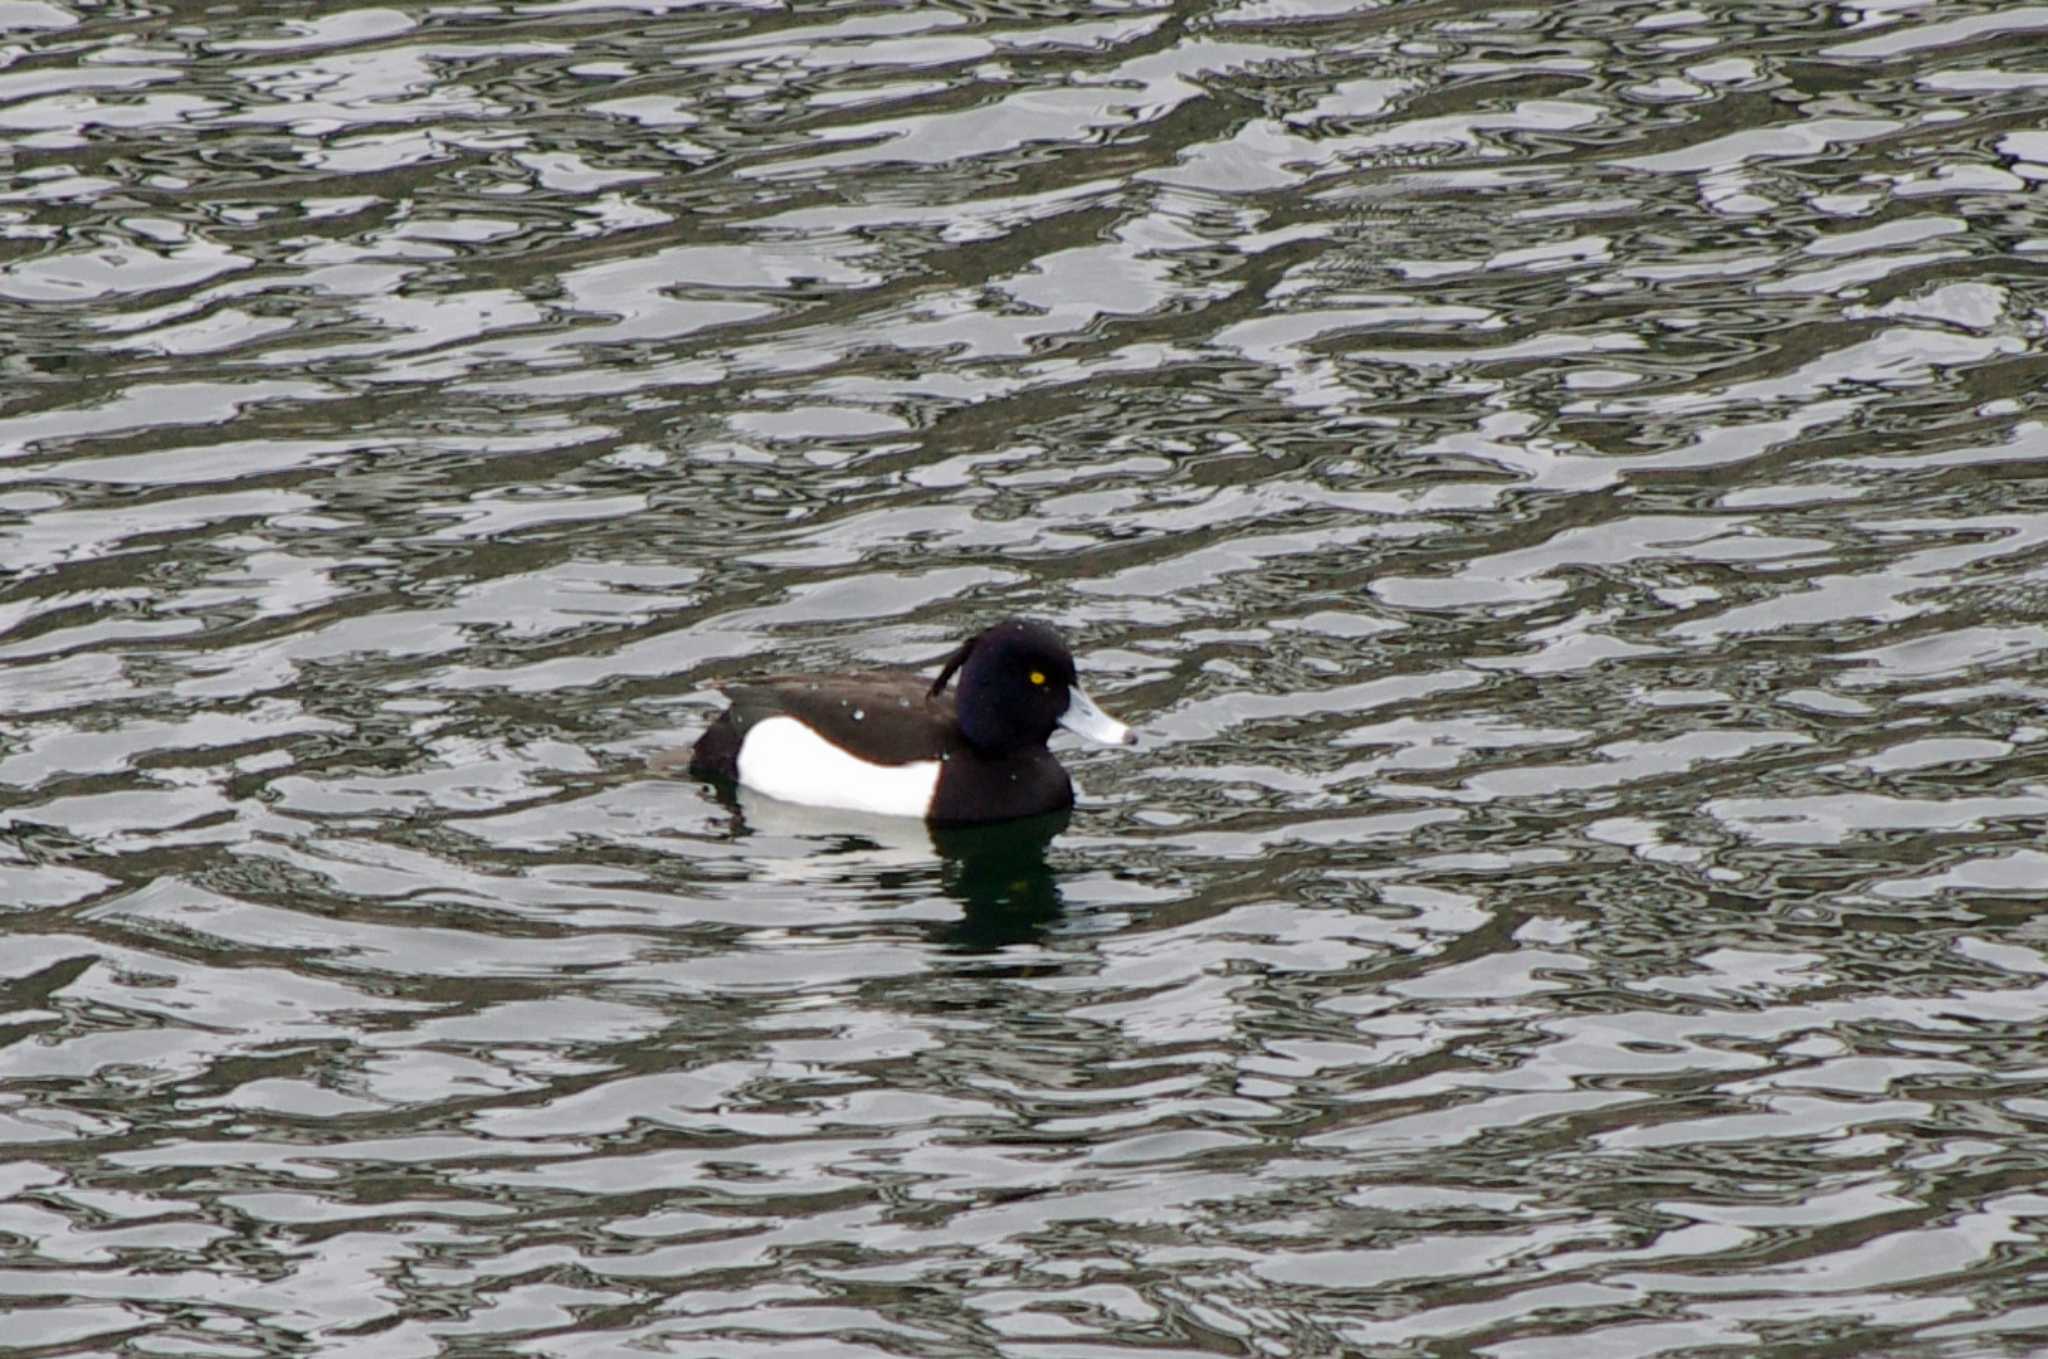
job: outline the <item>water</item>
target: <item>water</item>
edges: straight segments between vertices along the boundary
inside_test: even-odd
[[[2041,346],[2048,321],[2048,8],[1982,4],[1481,7],[1270,0],[1215,6],[109,6],[0,2],[0,394],[0,1344],[34,1355],[1399,1355],[2018,1354],[2047,1346],[2048,933],[2043,926],[2048,554]],[[1013,612],[1057,620],[1103,705],[1142,731],[1136,750],[1063,749],[1085,795],[1070,819],[961,834],[728,801],[657,764],[704,725],[718,680],[776,668],[931,664],[981,622]]]

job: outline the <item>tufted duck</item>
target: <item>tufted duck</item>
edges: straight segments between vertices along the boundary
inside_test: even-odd
[[[693,775],[727,781],[794,803],[925,818],[936,825],[956,825],[1013,819],[1072,806],[1071,780],[1045,744],[1057,725],[1103,744],[1134,744],[1134,733],[1097,707],[1078,684],[1073,658],[1057,632],[1041,622],[1014,619],[995,624],[959,646],[932,682],[909,674],[776,677],[728,689],[729,707],[699,740],[688,765]]]

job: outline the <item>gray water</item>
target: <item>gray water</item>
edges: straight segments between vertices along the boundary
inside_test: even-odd
[[[39,1355],[698,1356],[1997,1355],[2048,1347],[2048,846],[2048,421],[2048,8],[1985,4],[1232,4],[176,6],[0,1],[0,1347]],[[958,836],[728,800],[657,765],[717,711],[716,682],[772,669],[930,665],[979,624],[1016,612],[1055,619],[1137,749],[1061,749],[1083,792],[1072,819]]]

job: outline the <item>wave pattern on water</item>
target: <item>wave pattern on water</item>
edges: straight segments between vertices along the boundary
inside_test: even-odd
[[[35,1354],[1312,1354],[2023,1353],[2048,1344],[2043,1271],[2048,765],[2048,500],[2039,494],[2048,88],[2033,52],[2048,8],[1990,5],[1375,7],[1334,0],[1154,5],[118,7],[0,3],[0,715],[0,1285],[10,1344]],[[928,664],[983,619],[1015,611],[1056,618],[1140,748],[1064,753],[1085,794],[1071,820],[954,836],[724,799],[648,765],[702,726],[716,681],[764,668]]]

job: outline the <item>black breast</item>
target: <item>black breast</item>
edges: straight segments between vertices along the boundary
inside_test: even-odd
[[[928,817],[933,824],[958,825],[1031,816],[1073,806],[1072,781],[1052,753],[1044,747],[997,759],[984,758],[963,744],[948,751]]]

